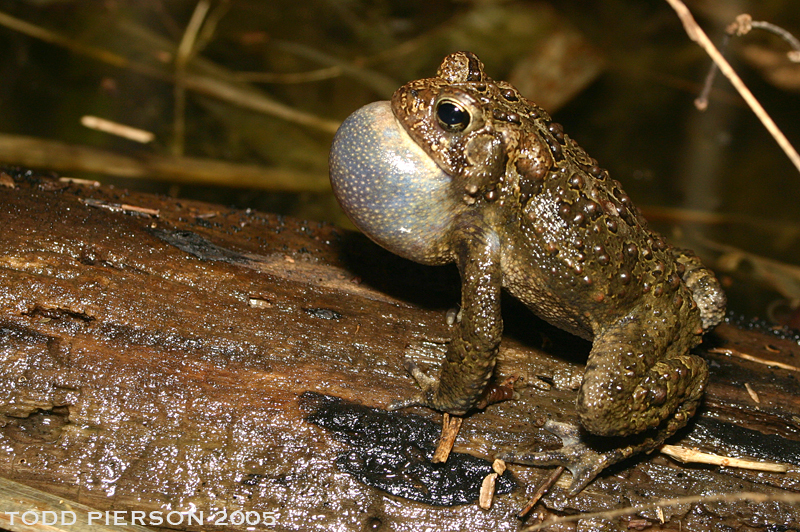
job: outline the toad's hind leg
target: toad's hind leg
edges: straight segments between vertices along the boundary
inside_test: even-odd
[[[638,312],[610,327],[596,337],[588,360],[577,402],[577,408],[581,423],[590,433],[603,436],[623,436],[639,433],[658,426],[668,418],[681,414],[677,422],[683,426],[698,404],[708,376],[707,366],[701,358],[688,352],[701,341],[698,312],[691,312],[681,317],[674,315],[666,316],[651,312]]]
[[[544,427],[563,439],[563,447],[555,450],[531,453],[505,453],[498,456],[510,462],[534,465],[562,465],[571,471],[573,476],[570,493],[575,495],[606,467],[639,453],[653,450],[688,422],[700,402],[708,373],[704,360],[688,352],[700,339],[689,334],[676,322],[670,326],[662,319],[655,327],[656,315],[649,318],[629,318],[608,329],[596,338],[590,355],[578,399],[577,410],[583,430],[571,424],[550,422]],[[684,321],[698,321],[697,313],[691,313]]]

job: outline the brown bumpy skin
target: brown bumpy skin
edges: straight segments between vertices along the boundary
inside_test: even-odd
[[[573,492],[578,491],[603,468],[638,452],[653,449],[686,423],[700,401],[708,373],[704,361],[689,351],[700,342],[702,333],[722,321],[725,297],[716,278],[689,252],[675,249],[650,229],[620,185],[576,144],[541,108],[528,101],[509,84],[489,79],[476,55],[461,51],[445,58],[436,77],[409,82],[394,94],[390,107],[405,133],[391,142],[416,144],[442,172],[427,170],[425,175],[450,176],[436,189],[447,214],[425,217],[424,197],[410,196],[401,212],[423,212],[414,221],[414,232],[404,231],[404,243],[391,246],[394,251],[424,263],[457,262],[462,280],[462,311],[438,379],[428,377],[410,360],[405,365],[422,387],[419,395],[396,405],[421,404],[460,416],[477,406],[493,370],[502,333],[500,308],[502,286],[546,321],[594,342],[576,404],[583,429],[596,436],[636,436],[622,448],[596,450],[578,429],[553,422],[547,426],[565,440],[559,451],[532,454],[504,453],[501,458],[536,465],[561,464],[573,471]],[[348,175],[348,162],[336,142],[358,143],[358,130],[350,128],[341,141],[334,141],[332,179]],[[387,233],[411,225],[407,217],[400,220],[387,213],[383,223],[364,231],[380,243]],[[419,176],[388,172],[383,183],[396,179],[425,179]],[[367,149],[376,155],[387,148],[377,141]],[[425,252],[406,250],[417,242],[434,243],[419,247]],[[358,225],[359,212],[347,211]],[[339,197],[344,207],[355,199]]]

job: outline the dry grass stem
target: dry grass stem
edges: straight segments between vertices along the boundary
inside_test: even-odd
[[[287,121],[333,134],[338,128],[339,122],[325,119],[296,109],[276,101],[252,87],[236,85],[229,81],[213,78],[207,75],[198,75],[187,72],[183,81],[185,88],[234,105],[279,118]],[[86,45],[78,41],[34,25],[0,12],[0,25],[49,43],[64,47],[77,54],[87,56],[113,66],[129,70],[138,74],[175,84],[175,75],[161,68],[130,60],[123,56],[95,47]],[[122,28],[127,31],[131,28]]]
[[[58,179],[59,182],[70,183],[96,188],[101,186],[101,183],[99,181],[87,179],[77,178],[63,176]]]
[[[764,125],[798,170],[800,172],[800,155],[795,149],[729,64],[696,22],[688,8],[679,0],[666,0],[673,8],[680,18],[689,37],[700,45],[729,80]]]
[[[86,115],[81,118],[81,124],[85,127],[124,138],[136,142],[144,144],[151,143],[156,136],[151,132],[125,125],[98,117],[89,115]]]
[[[340,122],[320,118],[314,115],[301,111],[278,102],[248,87],[242,87],[211,77],[187,73],[184,82],[186,88],[211,97],[234,104],[240,107],[253,110],[298,124],[333,134],[338,128]]]
[[[764,21],[753,21],[751,15],[747,14],[741,14],[736,19],[727,29],[727,33],[739,36],[749,33],[753,28],[765,30],[779,36],[791,46],[793,50],[787,53],[788,59],[793,62],[798,62],[800,59],[797,54],[800,50],[800,41],[796,38],[788,31],[774,24]]]
[[[527,504],[517,515],[518,518],[524,518],[555,483],[560,477],[565,470],[565,466],[557,466],[551,473],[549,477],[541,484],[538,487],[536,491]]]
[[[197,4],[184,33],[175,56],[175,77],[174,90],[173,137],[171,147],[172,155],[179,156],[184,155],[185,138],[186,87],[184,83],[187,65],[194,54],[194,49],[198,34],[210,8],[210,0],[200,0]]]
[[[722,348],[713,348],[708,350],[711,353],[722,354],[736,357],[768,366],[775,367],[791,371],[800,372],[800,367],[798,367],[783,363],[759,358],[739,351],[734,349]]]
[[[693,239],[710,250],[721,253],[715,262],[716,270],[724,272],[734,272],[744,264],[748,269],[748,278],[769,286],[791,301],[800,300],[800,267],[790,264],[770,259],[744,251],[738,248],[704,238],[696,234]],[[789,234],[795,235],[795,231]]]
[[[794,493],[777,493],[769,494],[754,492],[738,492],[740,493],[705,495],[701,496],[689,496],[670,499],[665,499],[651,503],[613,510],[579,514],[555,518],[523,529],[522,532],[535,532],[557,524],[575,522],[590,519],[609,519],[670,506],[704,504],[724,502],[749,501],[755,503],[780,502],[791,504],[800,504],[800,494]]]
[[[673,458],[683,463],[700,463],[728,467],[771,472],[784,473],[788,471],[788,467],[784,464],[756,461],[723,456],[699,451],[680,446],[668,445],[662,445],[660,452]]]
[[[278,50],[311,60],[329,67],[338,67],[344,75],[356,80],[383,97],[389,98],[400,84],[397,80],[376,71],[368,69],[311,47],[300,43],[280,40],[276,40],[272,43]]]
[[[265,72],[239,72],[235,74],[235,79],[246,82],[263,83],[288,84],[298,84],[332,79],[341,76],[343,72],[342,68],[338,66],[334,66],[305,72],[287,73]]]
[[[86,45],[78,41],[32,24],[4,13],[0,11],[0,25],[29,36],[56,45],[61,46],[77,54],[88,56],[108,64],[122,68],[127,68],[130,62],[124,57],[109,51]]]
[[[760,399],[757,393],[751,386],[749,383],[744,383],[744,386],[748,394],[755,403],[760,403]]]
[[[795,223],[770,220],[748,215],[709,212],[691,209],[646,205],[639,206],[648,221],[666,221],[672,223],[695,223],[711,225],[736,224],[752,228],[779,233],[796,233],[800,231],[800,227]]]
[[[151,154],[141,154],[136,157],[122,155],[92,147],[30,137],[0,134],[0,159],[5,163],[66,173],[77,172],[88,172],[132,178],[144,178],[200,185],[213,185],[299,192],[327,192],[330,186],[327,176],[252,165],[232,163],[210,159],[163,156]]]

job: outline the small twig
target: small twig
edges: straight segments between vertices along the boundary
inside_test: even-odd
[[[694,102],[696,108],[701,111],[705,111],[708,106],[709,96],[711,92],[717,73],[719,69],[716,63],[712,61],[709,71],[704,82],[703,87],[699,95]],[[723,36],[723,40],[721,44],[721,48],[726,51],[731,36],[727,34]]]
[[[58,181],[64,183],[69,183],[91,187],[96,188],[101,186],[100,182],[95,180],[79,178],[69,177],[61,176],[63,177],[59,177]],[[0,174],[0,178],[2,177]]]
[[[798,367],[783,363],[759,358],[733,349],[723,348],[713,348],[708,350],[709,353],[722,354],[737,357],[746,360],[769,366],[776,367],[792,371],[800,372],[800,367]]]
[[[144,144],[154,141],[155,135],[151,132],[129,126],[91,115],[86,115],[81,117],[81,124],[85,127],[124,138],[136,142]]]
[[[143,153],[136,156],[125,156],[91,147],[31,137],[0,134],[0,158],[4,163],[67,173],[78,171],[135,178],[157,179],[180,183],[203,184],[234,187],[248,187],[269,190],[309,192],[320,192],[329,190],[329,179],[323,174],[315,174],[277,168],[272,168],[249,164],[240,164],[207,158],[175,157]]]
[[[105,209],[114,212],[128,212],[155,217],[159,217],[160,211],[156,209],[146,208],[128,204],[111,203],[91,198],[85,198],[80,201],[89,206]]]
[[[320,81],[336,78],[342,75],[343,70],[339,65],[305,72],[284,73],[268,72],[237,72],[234,78],[240,81],[259,83],[292,84],[296,84]]]
[[[178,47],[175,59],[174,109],[173,124],[172,155],[182,156],[184,152],[185,140],[185,124],[186,90],[185,78],[187,65],[192,57],[198,33],[210,8],[210,0],[200,0],[197,4]]]
[[[680,18],[689,37],[700,45],[717,65],[722,73],[727,77],[786,154],[800,172],[800,156],[785,136],[722,55],[695,20],[689,10],[681,0],[666,0],[673,8]]]
[[[446,462],[453,447],[457,436],[463,422],[463,418],[459,416],[452,416],[444,412],[442,426],[442,431],[440,437],[439,442],[432,458],[432,463],[442,463]]]
[[[744,469],[772,472],[783,473],[788,472],[788,467],[782,464],[756,461],[723,456],[699,451],[680,446],[666,445],[661,445],[660,452],[678,460],[683,463],[699,463]]]
[[[751,15],[747,14],[742,14],[737,16],[735,22],[728,26],[726,30],[728,34],[733,35],[741,36],[750,32],[753,28],[765,30],[779,36],[791,46],[793,50],[787,53],[789,60],[793,62],[800,62],[800,56],[797,55],[800,50],[800,41],[796,38],[788,31],[776,25],[766,21],[753,21]]]
[[[745,382],[744,386],[748,394],[755,403],[759,403],[761,402],[757,392],[755,391],[749,383]]]
[[[689,496],[663,500],[651,503],[613,510],[572,515],[559,517],[525,528],[522,532],[535,532],[558,524],[596,518],[611,519],[622,516],[634,514],[663,507],[696,504],[705,504],[719,502],[749,501],[754,503],[783,502],[790,504],[800,504],[800,494],[780,493],[769,494],[754,492],[739,492],[741,493],[707,495],[703,496]]]
[[[183,81],[186,88],[231,104],[333,134],[338,128],[339,122],[320,118],[312,114],[295,109],[272,99],[254,88],[238,85],[207,75],[201,75],[187,72]],[[176,83],[174,74],[141,62],[133,61],[125,57],[103,49],[84,44],[76,40],[0,12],[0,25],[55,45],[64,47],[74,53],[86,56],[116,67],[126,69],[139,74],[170,83]],[[159,47],[166,48],[173,46],[168,42],[159,42]],[[213,69],[205,68],[206,71],[213,70],[218,76],[221,70],[215,65]],[[131,34],[131,30],[123,26],[123,30]],[[205,66],[212,65],[207,61],[202,61]]]
[[[543,495],[549,491],[549,490],[555,483],[558,480],[565,469],[565,466],[557,466],[551,473],[549,477],[541,484],[539,486],[536,491],[527,504],[517,515],[518,518],[522,519],[528,514],[539,501]]]
[[[792,62],[800,62],[800,42],[788,31],[774,24],[764,21],[753,21],[751,15],[747,14],[740,14],[726,29],[726,33],[723,38],[720,48],[726,50],[730,41],[731,36],[740,36],[748,34],[753,28],[762,29],[777,35],[787,42],[793,48],[787,54],[787,58]],[[701,93],[695,101],[697,108],[702,111],[706,109],[708,104],[708,99],[718,68],[716,63],[712,62]]]

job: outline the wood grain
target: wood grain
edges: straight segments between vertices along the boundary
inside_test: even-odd
[[[274,530],[519,530],[517,514],[551,470],[509,465],[508,472],[520,487],[508,494],[496,496],[489,512],[474,503],[444,506],[394,496],[361,481],[341,464],[380,473],[370,442],[385,434],[411,449],[396,426],[419,427],[428,421],[439,427],[441,416],[424,409],[388,414],[383,409],[393,400],[411,395],[415,385],[402,369],[402,359],[409,354],[424,368],[436,367],[449,333],[443,314],[458,300],[458,276],[452,268],[425,268],[392,256],[360,236],[326,225],[201,203],[93,187],[7,170],[14,186],[0,186],[0,449],[0,476],[103,511],[156,511],[251,512]],[[729,351],[704,353],[712,372],[705,403],[695,423],[670,443],[790,465],[787,473],[750,472],[712,466],[686,466],[659,455],[631,459],[598,478],[574,499],[565,496],[568,473],[542,498],[541,515],[595,511],[694,494],[745,491],[788,493],[800,491],[800,402],[796,372],[731,355],[737,352],[799,368],[798,339],[722,325],[706,344]],[[502,448],[524,446],[536,449],[558,446],[558,439],[540,428],[545,419],[574,420],[574,398],[589,345],[551,328],[509,298],[504,301],[506,328],[497,379],[518,376],[520,399],[498,403],[466,418],[449,461],[463,453],[488,461]],[[800,522],[796,505],[735,502],[663,508],[663,516],[673,528],[695,530],[726,526],[732,529]],[[343,399],[342,413],[357,418],[355,405],[373,408],[357,419],[382,419],[385,425],[352,429],[345,437],[309,421],[310,409],[300,399],[309,392]],[[657,524],[662,515],[649,511],[600,523],[598,531]],[[246,530],[230,523],[209,530]],[[358,433],[376,435],[354,445]],[[403,480],[434,493],[411,477]],[[377,481],[392,482],[390,471]]]

